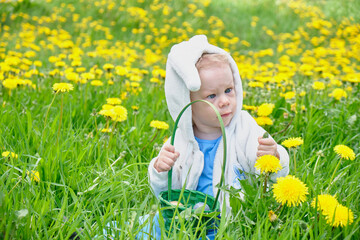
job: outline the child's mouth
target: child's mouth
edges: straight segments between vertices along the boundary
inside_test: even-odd
[[[222,114],[221,117],[223,118],[227,117],[231,115],[231,113],[225,113],[227,114]]]

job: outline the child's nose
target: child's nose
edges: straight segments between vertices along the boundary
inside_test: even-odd
[[[220,97],[219,102],[219,107],[221,108],[226,106],[229,105],[230,101],[228,97],[224,95]]]

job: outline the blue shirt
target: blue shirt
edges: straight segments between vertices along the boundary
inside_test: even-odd
[[[204,156],[204,167],[201,175],[199,179],[198,185],[196,190],[212,196],[214,196],[213,190],[213,186],[212,182],[213,178],[213,171],[215,155],[222,136],[221,135],[218,139],[210,140],[198,139],[200,138],[195,137],[195,138],[199,145],[199,147],[202,152]]]

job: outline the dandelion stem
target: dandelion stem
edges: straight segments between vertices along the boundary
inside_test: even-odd
[[[318,163],[318,162],[320,158],[320,154],[317,158],[313,172],[314,176],[316,171]]]
[[[57,92],[56,92],[50,104],[45,117],[44,128],[45,129],[47,121],[48,114],[51,107],[54,101],[57,94]]]
[[[97,118],[96,114],[95,112],[94,119],[95,125],[96,135],[98,135],[98,130],[97,121],[96,117]]]
[[[337,170],[340,165],[342,158],[340,158],[340,161],[339,159],[338,163],[335,168],[329,183],[329,187],[330,186],[334,177]]]
[[[148,145],[154,141],[157,136],[159,132],[159,128],[158,130],[157,128],[153,136],[153,137],[148,143],[144,145],[140,151],[143,151]]]
[[[118,121],[114,121],[114,123],[112,127],[111,133],[110,134],[108,147],[110,147],[110,144],[115,131],[116,126],[117,122]]]
[[[59,125],[57,137],[57,144],[59,141],[59,139],[61,127],[63,114],[63,95],[61,95],[61,103],[60,114]]]
[[[275,211],[275,213],[279,213],[277,214],[281,213],[278,211],[281,210],[281,209],[283,205],[281,203],[279,206]]]
[[[296,151],[294,147],[293,151],[294,159],[294,175],[296,175]]]
[[[22,178],[20,178],[20,179],[15,185],[9,192],[8,195],[13,191],[22,180]]]
[[[264,185],[263,192],[265,195],[267,187],[267,183],[268,173],[266,173],[265,176]]]

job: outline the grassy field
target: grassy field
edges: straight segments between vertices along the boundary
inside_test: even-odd
[[[242,182],[246,198],[241,200],[236,190],[230,189],[234,217],[228,218],[222,215],[217,239],[360,239],[360,186],[359,182],[360,102],[360,1],[253,0],[233,1],[228,0],[150,1],[141,0],[57,1],[14,1],[0,0],[0,239],[69,239],[73,232],[82,232],[81,239],[90,239],[102,233],[104,226],[111,221],[118,221],[122,227],[116,230],[120,239],[134,239],[139,230],[138,218],[146,214],[153,215],[160,207],[148,184],[147,167],[171,132],[174,124],[167,109],[163,88],[166,58],[171,46],[198,34],[205,34],[211,43],[229,51],[237,63],[243,81],[244,95],[244,108],[280,143],[289,138],[298,137],[304,142],[299,147],[289,149],[291,161],[290,174],[302,181],[309,190],[304,199],[294,206],[281,205],[275,198],[272,188],[262,195],[261,181]],[[311,204],[318,204],[320,195],[332,195],[344,210],[330,216]],[[169,239],[196,239],[189,229],[172,234]],[[54,92],[54,83],[69,83],[74,88],[64,92]],[[149,126],[153,119],[169,123],[169,129],[159,129]],[[265,103],[273,104],[268,114],[261,114],[260,107]],[[345,145],[351,149],[339,154],[333,149],[339,145]]]

